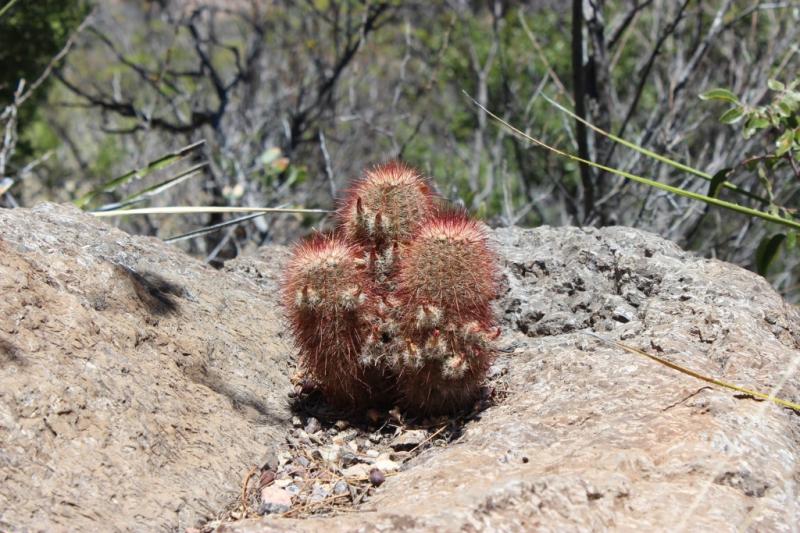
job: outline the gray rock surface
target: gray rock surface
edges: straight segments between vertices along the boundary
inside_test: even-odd
[[[243,473],[281,439],[290,416],[286,400],[291,346],[285,339],[275,300],[275,267],[266,275],[256,268],[265,262],[242,262],[231,272],[219,272],[156,239],[130,236],[73,208],[44,204],[36,209],[0,210],[0,530],[58,531],[169,530],[191,526],[214,515],[240,490]]]
[[[585,336],[587,330],[633,345],[715,377],[768,392],[780,384],[779,397],[800,400],[800,312],[782,301],[763,279],[735,266],[694,256],[653,235],[625,228],[498,229],[493,235],[504,262],[505,293],[496,307],[505,329],[491,380],[503,399],[467,424],[460,439],[444,448],[430,448],[387,479],[356,512],[298,520],[271,516],[222,525],[219,531],[564,531],[606,529],[794,531],[800,521],[799,482],[800,417],[792,411],[732,394]],[[286,250],[269,247],[218,272],[154,239],[131,237],[71,208],[46,205],[33,210],[0,211],[0,530],[147,530],[184,528],[215,514],[239,491],[244,471],[261,459],[293,426],[285,401],[292,352],[278,313],[276,287]]]
[[[787,409],[731,394],[627,352],[597,342],[579,331],[592,330],[716,377],[769,392],[780,383],[779,396],[800,400],[800,312],[782,301],[761,277],[729,264],[696,257],[651,234],[625,228],[586,229],[545,227],[531,230],[501,229],[494,234],[505,263],[506,293],[497,306],[507,330],[501,340],[507,353],[496,363],[494,383],[508,395],[467,426],[461,439],[444,449],[431,449],[413,461],[411,467],[388,479],[360,512],[301,520],[273,519],[249,520],[224,526],[220,531],[242,533],[277,531],[574,531],[617,529],[633,531],[797,531],[800,520],[798,489],[800,446],[800,416]]]

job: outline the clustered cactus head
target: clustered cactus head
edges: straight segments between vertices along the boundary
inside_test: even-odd
[[[295,340],[302,352],[301,365],[313,377],[325,395],[335,403],[342,405],[353,404],[366,400],[370,393],[364,370],[358,360],[364,333],[370,329],[366,317],[370,315],[372,284],[360,266],[358,249],[343,239],[335,236],[315,235],[308,240],[295,247],[284,282],[284,302]]]
[[[493,341],[500,332],[494,326],[490,303],[497,295],[495,255],[490,250],[484,228],[465,213],[442,208],[419,173],[401,163],[395,162],[373,168],[352,187],[339,213],[340,223],[335,236],[316,236],[296,247],[284,286],[286,309],[300,352],[302,366],[332,403],[353,407],[370,403],[397,402],[417,413],[447,413],[466,407],[475,399],[494,355]]]
[[[425,311],[429,316],[432,308],[452,318],[462,320],[477,320],[484,324],[491,321],[490,303],[496,293],[495,259],[487,244],[487,237],[482,225],[471,219],[463,211],[449,211],[429,220],[420,228],[415,237],[404,250],[399,272],[399,285],[398,292],[407,307],[418,314]]]
[[[433,208],[433,195],[427,183],[416,170],[400,162],[391,162],[384,165],[377,166],[367,171],[364,177],[352,186],[339,213],[344,233],[352,240],[381,247],[392,243],[408,241],[414,233],[419,223],[429,215]]]

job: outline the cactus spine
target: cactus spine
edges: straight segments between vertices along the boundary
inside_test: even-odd
[[[401,163],[394,162],[371,169],[350,190],[339,211],[338,237],[315,237],[295,249],[285,285],[287,311],[301,354],[301,364],[333,403],[353,406],[363,401],[393,400],[418,413],[444,413],[463,408],[474,400],[494,355],[492,341],[499,331],[494,330],[490,302],[496,295],[496,260],[488,245],[484,227],[461,212],[444,210],[438,205],[426,182],[417,172]]]

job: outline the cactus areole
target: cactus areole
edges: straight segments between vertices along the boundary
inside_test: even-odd
[[[315,235],[295,247],[283,286],[285,308],[300,355],[300,365],[331,403],[344,407],[367,408],[375,404],[392,402],[418,414],[444,414],[467,408],[475,401],[495,353],[493,341],[499,333],[494,323],[490,304],[497,295],[497,261],[487,242],[486,228],[463,212],[445,208],[417,171],[397,161],[372,168],[349,189],[338,212],[339,226],[331,236]]]

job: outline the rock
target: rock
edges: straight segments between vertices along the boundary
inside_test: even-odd
[[[285,489],[274,486],[264,487],[261,491],[261,504],[258,511],[261,514],[283,513],[289,510],[292,504],[292,494]]]
[[[33,209],[0,209],[0,475],[0,529],[13,531],[180,530],[210,519],[239,493],[244,473],[271,449],[281,444],[291,416],[284,396],[290,386],[285,330],[276,301],[277,279],[260,279],[232,270],[218,271],[156,239],[131,236],[75,208],[46,204]],[[280,261],[286,252],[275,247],[270,260]]]
[[[305,457],[303,456],[298,456],[292,461],[305,468],[306,468],[310,465],[310,461]]]
[[[378,468],[372,468],[369,473],[369,480],[372,485],[376,487],[382,485],[385,481],[385,477],[382,471]]]
[[[381,456],[372,463],[372,467],[379,469],[384,472],[397,472],[400,468],[400,464],[394,461],[386,456]]]
[[[306,422],[305,428],[304,429],[307,434],[311,435],[321,430],[322,428],[320,422],[314,417],[309,417]]]
[[[297,416],[293,416],[291,420],[292,424],[293,427],[298,428],[303,427],[303,423],[301,419]]]
[[[309,496],[309,500],[313,502],[323,500],[329,497],[331,493],[330,487],[317,483],[312,487],[311,495]]]
[[[429,434],[423,430],[407,430],[409,431],[404,431],[391,441],[390,446],[393,449],[398,451],[414,449],[425,441]]]
[[[498,229],[490,235],[502,259],[502,296],[495,306],[504,329],[499,345],[507,348],[495,363],[501,399],[465,425],[455,444],[427,449],[384,483],[375,506],[368,500],[360,512],[296,519],[273,517],[221,525],[210,519],[240,497],[243,476],[271,449],[280,449],[293,428],[287,401],[291,349],[276,298],[286,251],[278,247],[265,248],[259,257],[232,260],[219,272],[152,238],[131,237],[73,208],[45,205],[35,209],[0,210],[0,525],[10,531],[178,530],[215,527],[221,532],[303,531],[402,530],[661,530],[668,529],[789,531],[800,512],[795,469],[800,460],[800,417],[784,408],[734,395],[582,334],[593,330],[728,382],[764,390],[782,382],[779,397],[800,400],[800,379],[789,371],[800,358],[800,311],[782,301],[761,277],[734,266],[694,256],[653,235],[626,228],[576,228]],[[279,471],[279,478],[266,488],[299,486]],[[633,314],[628,322],[619,321],[619,307]],[[384,448],[378,432],[373,448]]]
[[[342,475],[347,478],[363,478],[367,476],[370,468],[367,465],[359,463],[348,467],[342,470]]]
[[[259,487],[263,487],[275,481],[276,477],[276,473],[271,470],[263,470],[260,476],[259,481]]]
[[[333,488],[333,494],[338,495],[345,494],[350,492],[350,487],[347,482],[343,480],[338,480],[335,484]]]
[[[223,526],[223,531],[241,533],[272,530],[315,531],[354,531],[368,524],[371,530],[455,531],[470,530],[715,530],[792,531],[800,510],[795,479],[800,456],[800,418],[792,411],[735,395],[593,339],[580,332],[608,322],[613,328],[605,335],[730,382],[769,391],[800,358],[800,310],[783,302],[761,277],[731,265],[694,256],[653,235],[628,228],[543,228],[530,230],[504,229],[493,231],[494,244],[503,258],[503,296],[496,307],[505,329],[499,345],[515,347],[495,364],[509,369],[500,377],[505,398],[480,414],[480,420],[469,422],[454,445],[430,448],[382,485],[379,504],[357,513],[297,520],[279,519],[268,526],[262,521]],[[614,312],[618,295],[637,309],[634,318],[625,324],[613,318]],[[778,396],[800,401],[800,380],[795,372],[789,375]],[[536,324],[546,316],[557,317],[540,330]]]
[[[341,457],[341,464],[344,466],[348,466],[353,464],[359,461],[358,457],[354,453],[348,452],[344,452]]]
[[[348,442],[352,441],[354,439],[358,436],[358,431],[355,429],[346,429],[348,430],[338,431],[332,436],[331,441],[335,444],[339,445],[343,445]]]
[[[373,449],[368,449],[365,453],[367,457],[372,458],[377,458],[380,454],[381,453],[377,450]]]
[[[330,464],[337,464],[342,457],[344,451],[340,446],[334,445],[328,445],[314,449],[311,453],[312,457]]]

